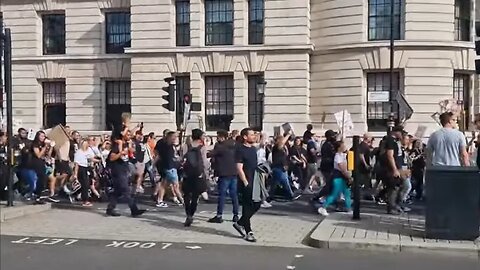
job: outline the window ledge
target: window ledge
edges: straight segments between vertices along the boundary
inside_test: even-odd
[[[60,61],[81,60],[99,60],[122,59],[129,59],[131,56],[124,54],[91,54],[85,55],[81,54],[69,54],[65,55],[54,55],[32,56],[27,56],[13,57],[12,62],[30,62],[53,61]]]
[[[191,53],[208,52],[206,53],[215,52],[240,52],[263,51],[271,51],[294,50],[301,50],[309,52],[313,52],[314,48],[314,44],[306,44],[304,45],[260,45],[238,46],[233,45],[221,46],[210,46],[194,47],[190,46],[186,47],[167,47],[145,48],[138,49],[134,48],[126,48],[125,51],[128,54],[155,54],[178,53]]]
[[[467,49],[474,49],[475,45],[474,41],[469,42],[455,41],[433,41],[424,40],[426,41],[412,40],[395,40],[395,48],[409,48],[413,47],[434,49],[439,48],[444,48]],[[390,47],[390,41],[370,41],[368,42],[352,43],[341,45],[327,46],[323,46],[317,47],[315,51],[320,52],[324,51],[356,49],[365,48]]]

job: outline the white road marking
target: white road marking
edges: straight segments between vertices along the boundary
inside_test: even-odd
[[[193,249],[191,250],[201,249],[201,247],[199,246],[186,246],[187,249]]]
[[[303,258],[304,256],[305,255],[298,254],[294,256],[296,257],[294,258]]]

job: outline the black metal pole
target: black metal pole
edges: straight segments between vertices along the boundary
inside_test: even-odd
[[[352,173],[353,179],[354,179],[353,186],[354,207],[353,212],[353,220],[360,220],[360,182],[359,184],[360,178],[359,172],[360,160],[360,151],[359,153],[360,137],[358,136],[353,136],[353,140],[354,162],[354,169]]]
[[[394,107],[392,95],[394,94],[393,88],[394,72],[394,67],[395,39],[394,34],[395,22],[394,18],[395,4],[395,0],[390,0],[390,5],[391,3],[390,10],[390,44],[389,48],[390,52],[390,73],[389,92],[390,90],[389,97],[389,105],[390,109],[389,116],[394,112]],[[389,126],[386,133],[390,133],[390,127]]]
[[[13,206],[13,176],[14,154],[13,147],[14,149],[13,136],[13,118],[12,111],[13,113],[12,102],[12,61],[11,32],[9,28],[5,29],[4,44],[4,50],[5,80],[5,84],[7,115],[7,127],[8,149],[7,161],[8,165],[7,167],[8,183],[8,206]]]

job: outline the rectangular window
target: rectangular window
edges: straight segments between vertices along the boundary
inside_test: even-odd
[[[265,13],[264,6],[264,0],[249,0],[249,14],[248,12],[249,18],[249,44],[264,44],[264,16],[265,18],[264,11]]]
[[[233,45],[233,0],[205,0],[205,25],[206,45]]]
[[[453,92],[453,98],[457,100],[461,105],[462,103],[462,108],[464,112],[465,118],[463,122],[459,120],[460,126],[467,130],[470,117],[469,118],[470,112],[470,75],[462,73],[454,73]]]
[[[112,130],[116,126],[120,126],[122,122],[121,121],[121,115],[126,112],[131,113],[131,82],[126,80],[121,80],[119,81],[106,81],[105,88],[106,86],[106,126],[107,130]]]
[[[176,46],[190,46],[190,0],[177,0],[175,4],[176,10]]]
[[[368,39],[372,41],[375,40],[390,40],[391,34],[393,31],[393,36],[395,40],[401,39],[402,14],[402,10],[403,0],[369,0],[369,4],[368,31]],[[394,1],[394,28],[392,32],[391,26],[391,1]]]
[[[65,14],[42,14],[43,38],[43,54],[46,55],[65,54],[66,49],[65,40]]]
[[[177,125],[183,123],[184,101],[183,97],[187,94],[190,94],[190,78],[189,74],[184,76],[177,76],[175,77],[176,85],[176,102],[177,102],[176,106],[177,110],[176,111],[176,115]]]
[[[43,95],[43,124],[45,128],[51,128],[59,124],[66,125],[66,90],[65,81],[50,81],[42,83]]]
[[[113,54],[120,54],[124,53],[124,49],[131,46],[131,29],[130,12],[126,11],[122,11],[120,12],[108,12],[105,14],[106,36],[106,53]]]
[[[233,76],[211,76],[209,77],[205,77],[205,91],[206,131],[229,130],[232,119],[233,121],[234,109],[234,97]]]
[[[455,41],[470,41],[470,15],[471,17],[470,10],[470,1],[464,0],[455,0]]]
[[[393,79],[392,90],[390,87],[390,72],[372,72],[367,74],[367,97],[369,92],[389,92],[391,97],[393,107],[390,111],[391,106],[389,102],[377,102],[367,101],[367,123],[369,131],[386,131],[387,127],[387,122],[391,112],[393,112],[397,117],[399,108],[396,98],[398,91],[402,92],[400,88],[400,75],[398,71],[393,74]]]
[[[263,124],[263,113],[264,95],[259,93],[257,86],[259,82],[263,81],[263,75],[249,75],[248,78],[248,121],[249,127],[253,128],[256,130],[262,130]]]

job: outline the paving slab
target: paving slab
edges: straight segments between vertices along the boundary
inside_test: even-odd
[[[47,211],[51,209],[51,204],[46,204],[40,205],[36,205],[18,204],[14,206],[10,207],[3,205],[0,206],[0,222],[2,223],[8,220],[9,220],[30,215]]]
[[[427,252],[466,256],[480,259],[480,241],[454,241],[424,238],[424,222],[421,217],[410,217],[406,215],[395,217],[379,214],[367,214],[363,215],[361,220],[357,221],[353,221],[350,217],[344,214],[334,213],[323,220],[312,233],[308,242],[311,246],[320,248],[341,249],[381,250],[395,252]]]

